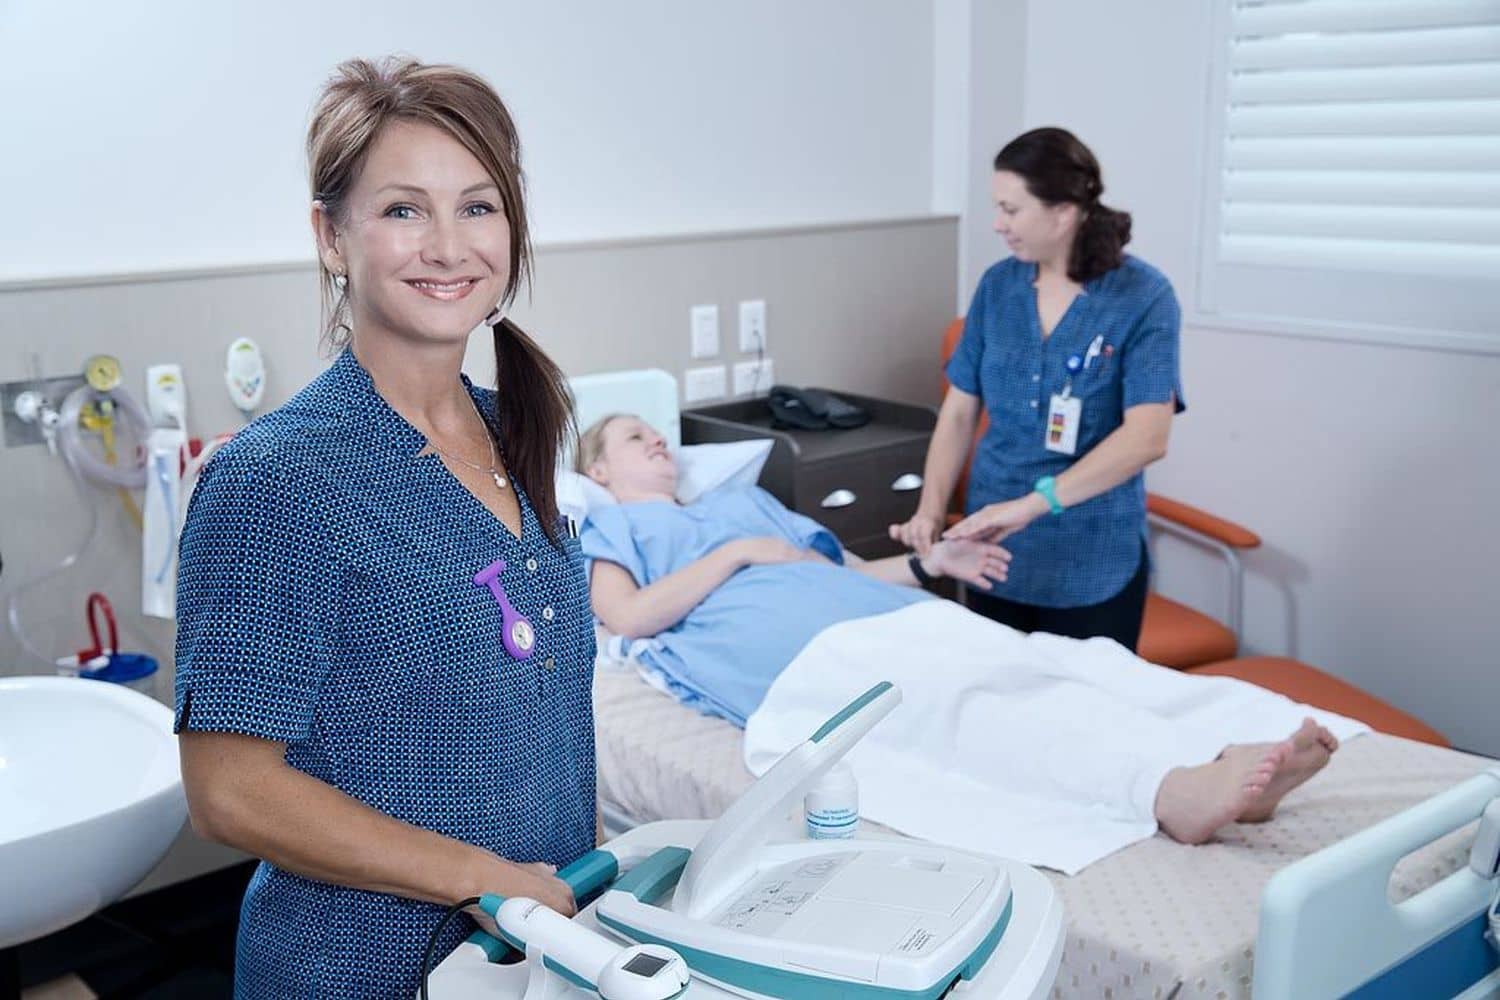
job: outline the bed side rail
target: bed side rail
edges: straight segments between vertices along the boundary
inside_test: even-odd
[[[1254,999],[1425,996],[1455,997],[1496,973],[1500,958],[1484,939],[1485,912],[1496,889],[1496,881],[1482,878],[1467,866],[1399,904],[1388,901],[1388,882],[1396,864],[1413,851],[1478,819],[1488,804],[1500,795],[1500,768],[1495,768],[1284,868],[1271,879],[1262,896],[1253,981]]]

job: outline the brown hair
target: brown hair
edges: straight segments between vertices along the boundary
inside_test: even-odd
[[[574,461],[574,469],[587,477],[589,468],[602,457],[605,446],[604,434],[609,424],[615,420],[632,415],[622,412],[615,412],[598,419],[579,435]]]
[[[358,59],[341,63],[320,96],[309,125],[307,151],[313,196],[333,220],[341,220],[347,212],[346,199],[378,134],[392,121],[420,122],[442,129],[476,158],[497,185],[510,232],[509,269],[501,309],[512,302],[522,280],[531,278],[531,257],[519,139],[514,122],[498,94],[479,76],[460,68],[391,57],[379,63]],[[493,325],[497,380],[496,409],[500,449],[513,478],[524,486],[545,534],[555,544],[559,541],[554,475],[560,448],[574,428],[572,397],[564,374],[529,336],[507,318]],[[335,348],[346,346],[350,336],[348,286],[340,288],[320,259],[320,283],[324,306],[324,338]]]
[[[1069,278],[1079,283],[1094,279],[1123,263],[1123,249],[1131,237],[1131,214],[1103,205],[1098,199],[1104,190],[1099,163],[1088,147],[1069,131],[1055,127],[1044,127],[1027,132],[1008,143],[995,157],[994,170],[1012,172],[1021,177],[1030,193],[1046,204],[1074,203],[1081,207],[1082,218],[1071,249],[1068,270]]]

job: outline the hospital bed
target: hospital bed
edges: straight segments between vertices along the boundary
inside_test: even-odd
[[[1052,874],[1070,923],[1054,997],[1250,998],[1260,897],[1276,872],[1470,779],[1494,765],[1493,761],[1378,732],[1350,740],[1318,778],[1290,794],[1271,824],[1230,826],[1211,844],[1190,848],[1160,836],[1135,844],[1070,878]],[[629,662],[602,654],[594,683],[601,815],[610,834],[656,819],[716,818],[753,780],[741,757],[742,731],[725,721],[699,715],[647,684]],[[609,411],[637,412],[670,436],[676,429],[676,384],[661,372],[635,377],[622,373],[574,380],[581,427]],[[1389,878],[1393,900],[1416,896],[1464,866],[1470,834],[1460,829],[1406,852]],[[617,646],[602,635],[601,651]]]
[[[1289,795],[1271,824],[1230,826],[1211,844],[1190,848],[1159,836],[1134,845],[1070,877],[1050,875],[1062,898],[1070,926],[1054,997],[1249,998],[1260,895],[1278,870],[1472,778],[1495,762],[1377,732],[1351,739],[1318,778]],[[603,657],[595,677],[595,700],[600,806],[608,833],[658,818],[715,818],[754,780],[741,759],[742,732],[728,722],[689,710],[642,681],[631,665]],[[1396,866],[1391,888],[1398,900],[1413,896],[1461,868],[1467,860],[1468,838],[1460,831],[1414,851]]]

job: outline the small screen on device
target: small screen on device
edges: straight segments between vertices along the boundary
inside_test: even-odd
[[[645,953],[639,953],[631,959],[624,967],[624,971],[648,978],[653,976],[668,964],[668,960],[660,957]]]

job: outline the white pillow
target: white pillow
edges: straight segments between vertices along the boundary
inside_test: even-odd
[[[682,446],[674,451],[678,472],[677,500],[686,504],[713,490],[727,485],[754,486],[775,443],[771,438],[737,442]],[[596,507],[616,504],[614,496],[587,477],[568,469],[559,469],[556,481],[557,500],[560,512],[581,522]]]

